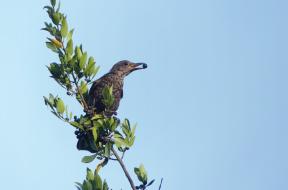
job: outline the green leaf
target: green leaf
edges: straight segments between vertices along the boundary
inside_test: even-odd
[[[123,125],[124,125],[128,128],[130,128],[130,121],[127,119],[125,119],[123,123]]]
[[[109,89],[109,95],[112,96],[113,94],[112,95],[113,91],[113,86],[111,86],[107,89]]]
[[[66,121],[68,118],[68,106],[65,106]]]
[[[49,96],[49,101],[51,105],[54,105],[55,100],[53,95],[50,93]]]
[[[60,32],[62,37],[65,38],[67,36],[68,32],[68,26],[66,18],[65,17],[62,19],[62,23],[61,30]]]
[[[98,137],[97,135],[97,131],[95,127],[92,128],[92,133],[94,142],[96,142]]]
[[[53,8],[54,6],[55,8],[56,2],[56,0],[50,0],[50,2]]]
[[[108,158],[110,157],[111,148],[113,146],[109,143],[108,143],[105,145],[104,156]],[[102,185],[101,184],[101,186],[102,186]]]
[[[48,38],[47,39],[57,48],[62,48],[63,46],[62,42],[55,38],[54,39]]]
[[[87,167],[87,172],[86,179],[90,181],[93,181],[94,179],[94,175],[92,171],[88,168]]]
[[[60,2],[59,0],[58,5],[56,12],[59,12],[61,4],[61,0]]]
[[[137,176],[137,177],[139,180],[140,181],[145,185],[147,184],[147,173],[145,169],[143,164],[141,164],[138,169],[136,166],[134,169],[134,171]]]
[[[97,154],[95,154],[88,156],[84,156],[81,161],[84,163],[90,163],[91,162],[96,158]]]
[[[88,62],[88,64],[84,71],[84,73],[87,77],[88,76],[92,75],[94,70],[95,64],[94,58],[93,57],[89,57]]]
[[[111,131],[115,131],[116,127],[117,129],[118,124],[117,120],[115,118],[111,117],[109,120],[110,125],[110,129]]]
[[[88,67],[90,67],[94,65],[95,63],[94,59],[91,55],[91,57],[89,57],[88,63]]]
[[[143,174],[147,174],[147,173],[145,169],[143,164],[141,164],[139,168],[139,169],[142,175]]]
[[[44,96],[43,96],[45,104],[45,105],[49,105],[49,101],[48,98],[47,98]]]
[[[117,148],[122,148],[124,146],[125,148],[125,142],[123,140],[119,139],[115,139],[115,144]]]
[[[94,176],[94,181],[96,186],[96,190],[102,190],[102,181],[99,175],[96,173]]]
[[[65,106],[63,101],[59,98],[57,101],[57,103],[56,108],[58,113],[63,114],[65,110]]]
[[[85,54],[84,52],[82,56],[81,56],[79,65],[80,69],[83,69],[84,68],[87,61],[87,52],[85,52]]]
[[[89,127],[91,126],[91,121],[90,120],[86,120],[83,124],[84,126]]]
[[[57,53],[58,51],[57,47],[52,43],[50,42],[46,42],[46,47],[52,50],[53,52]]]
[[[62,16],[61,13],[57,12],[54,12],[52,16],[52,21],[55,25],[59,25],[60,21]]]
[[[82,190],[83,189],[83,185],[81,183],[77,182],[75,182],[76,186],[78,190]]]
[[[129,141],[128,146],[129,144],[129,147],[133,146],[135,140],[135,136],[133,136]]]
[[[122,129],[123,133],[127,136],[129,136],[131,132],[130,132],[129,128],[128,128],[124,125],[122,125]]]
[[[94,66],[92,72],[92,78],[96,77],[95,76],[98,72],[100,68],[99,66]]]
[[[73,36],[74,29],[71,29],[67,35],[67,41],[71,40],[72,38],[72,34]]]
[[[103,115],[99,114],[95,114],[91,119],[92,120],[96,120],[104,118],[103,117]]]
[[[129,147],[120,133],[116,131],[113,137],[114,137],[114,141],[116,146],[118,147],[116,148],[125,147]]]
[[[66,52],[69,53],[67,54],[71,56],[73,53],[73,41],[74,40],[70,39],[67,44],[66,48]]]
[[[76,46],[75,50],[75,54],[76,54],[78,60],[80,60],[82,56],[82,52],[79,46]]]
[[[108,184],[107,183],[105,179],[104,181],[102,190],[109,190]]]
[[[92,185],[90,181],[86,181],[86,179],[83,184],[83,190],[93,190],[93,189]]]
[[[82,81],[81,81],[79,90],[81,94],[84,94],[88,91],[88,87],[86,82]]]
[[[48,6],[44,6],[44,9],[47,9],[47,12],[50,18],[52,18],[53,11],[54,13],[53,7]]]
[[[134,136],[135,135],[136,125],[134,125],[131,131],[132,136]]]
[[[83,126],[77,122],[75,121],[69,123],[71,124],[71,125],[75,127],[83,130]]]
[[[60,78],[61,74],[62,76],[62,71],[60,65],[56,63],[52,63],[47,67],[50,72],[51,73],[53,78],[57,79]]]
[[[103,97],[103,102],[106,107],[109,108],[111,107],[114,101],[114,97],[112,91],[113,93],[113,86],[109,87],[107,86],[103,89],[102,93]]]
[[[52,94],[49,94],[49,99],[44,96],[43,98],[44,98],[45,105],[50,105],[48,106],[52,109],[54,109],[54,98]]]

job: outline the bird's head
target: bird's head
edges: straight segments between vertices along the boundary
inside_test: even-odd
[[[124,77],[131,73],[132,72],[136,70],[145,69],[147,68],[147,64],[143,63],[134,63],[127,60],[122,60],[124,61],[119,61],[118,63],[114,64],[114,65],[110,71],[110,73],[114,73],[120,76]]]

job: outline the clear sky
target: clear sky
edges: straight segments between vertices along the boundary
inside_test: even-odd
[[[134,123],[138,123],[135,146],[126,155],[125,160],[131,173],[134,166],[143,163],[148,171],[150,179],[155,178],[157,183],[150,189],[157,189],[160,179],[164,177],[163,190],[288,190],[288,154],[287,150],[288,136],[288,0],[282,0],[156,0],[123,0],[111,1],[97,0],[75,1],[62,0],[62,9],[68,16],[69,26],[75,28],[75,42],[82,43],[89,54],[94,56],[101,67],[100,76],[109,70],[114,63],[123,59],[145,62],[149,65],[147,70],[131,74],[125,82],[124,98],[120,104],[119,117],[128,118]],[[80,181],[84,178],[86,166],[95,167],[96,163],[88,165],[79,162],[85,153],[75,149],[74,129],[54,117],[44,105],[42,96],[51,93],[61,96],[74,112],[79,113],[81,108],[73,99],[67,98],[64,91],[51,79],[45,65],[58,59],[45,46],[44,41],[48,34],[39,30],[48,19],[42,7],[50,2],[48,0],[28,1],[18,1],[13,0],[1,2],[0,18],[1,22],[0,38],[1,72],[1,121],[0,144],[1,148],[0,169],[1,189],[47,190],[56,189],[68,190],[75,189],[73,182]],[[113,189],[129,189],[129,184],[117,163],[113,163],[101,171],[101,176],[106,179]]]

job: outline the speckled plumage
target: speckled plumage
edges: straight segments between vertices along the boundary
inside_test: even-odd
[[[124,78],[133,71],[141,69],[146,69],[147,65],[143,63],[133,63],[129,61],[124,60],[119,62],[115,64],[109,72],[98,79],[94,81],[89,91],[88,98],[88,105],[89,109],[87,115],[91,116],[95,113],[99,114],[103,114],[107,117],[111,117],[111,116],[115,115],[120,103],[120,101],[123,96],[123,88]],[[95,146],[94,149],[90,142],[91,134],[84,131],[79,130],[75,132],[78,139],[77,146],[78,150],[86,150],[92,153],[96,153]],[[105,106],[103,102],[103,89],[106,87],[110,87],[113,86],[113,91],[112,91],[114,98],[114,103],[108,110]]]
[[[93,84],[90,89],[89,92],[88,102],[89,108],[92,108],[94,113],[103,113],[107,116],[111,116],[116,113],[117,110],[119,106],[121,98],[123,97],[123,89],[124,79],[127,75],[136,70],[142,69],[146,69],[147,65],[143,63],[133,63],[129,61],[125,60],[119,62],[115,64],[109,72],[97,80],[93,82]],[[103,102],[103,97],[102,93],[104,88],[106,87],[110,87],[113,86],[113,91],[114,101],[113,105],[109,108],[109,110],[105,108],[105,106]],[[138,67],[141,66],[143,67]]]

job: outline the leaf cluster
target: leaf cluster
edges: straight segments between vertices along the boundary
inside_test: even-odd
[[[72,112],[69,112],[68,109],[67,105],[66,107],[62,99],[57,96],[55,97],[51,94],[49,94],[49,98],[45,97],[44,98],[45,105],[49,106],[51,110],[51,111],[55,116],[64,121],[67,122],[71,121],[73,115]]]
[[[98,173],[97,174],[96,169],[94,173],[93,171],[88,168],[87,167],[86,178],[82,183],[80,183],[76,182],[76,186],[78,190],[109,190],[109,188],[107,182],[104,180],[103,182],[102,180]]]
[[[60,2],[57,8],[55,7],[56,1],[51,1],[51,6],[45,6],[44,9],[46,9],[47,13],[51,20],[51,22],[45,22],[45,27],[41,29],[50,33],[51,37],[47,38],[46,45],[47,47],[58,55],[59,60],[58,64],[57,62],[50,63],[47,67],[51,74],[51,77],[62,87],[67,90],[67,94],[71,95],[75,95],[77,99],[81,104],[86,112],[88,111],[88,107],[86,102],[88,95],[88,83],[90,83],[98,72],[99,68],[95,63],[96,63],[93,57],[88,55],[86,51],[84,51],[82,45],[74,46],[73,39],[72,40],[74,29],[69,29],[68,25],[67,18],[64,14],[60,12]]]
[[[147,180],[148,182],[148,176],[143,164],[142,163],[139,167],[135,167],[134,169],[134,173],[135,173],[138,179],[142,184],[141,184],[138,186],[136,186],[136,189],[139,189],[144,190],[149,186],[153,184],[155,180],[154,179],[149,182],[148,184]]]
[[[92,162],[96,158],[100,160],[104,158],[115,159],[113,154],[111,150],[114,144],[115,144],[118,149],[122,154],[130,148],[133,144],[135,140],[135,134],[136,124],[131,128],[129,120],[125,119],[121,124],[118,119],[114,117],[108,118],[101,117],[101,115],[96,115],[91,118],[94,127],[89,128],[87,133],[81,137],[79,137],[83,139],[79,142],[83,142],[79,148],[80,149],[87,150],[95,154],[89,156],[85,156],[82,160],[82,162],[87,163]]]

